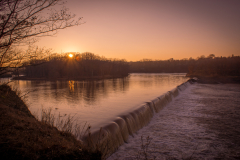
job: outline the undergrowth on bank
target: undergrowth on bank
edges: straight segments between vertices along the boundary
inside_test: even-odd
[[[60,131],[61,131],[73,134],[77,139],[80,139],[89,132],[90,126],[87,122],[83,123],[78,123],[74,116],[64,114],[64,115],[59,114],[61,113],[55,114],[53,113],[52,108],[47,108],[49,109],[43,108],[41,110],[41,117],[39,118],[37,117],[42,123],[55,127]]]
[[[90,132],[91,126],[85,122],[84,124],[78,123],[74,116],[63,114],[65,115],[58,114],[54,114],[52,108],[42,108],[41,112],[41,116],[42,117],[38,118],[42,123],[55,127],[59,130],[66,133],[72,134],[78,139],[84,140],[84,143],[82,143],[82,148],[87,151],[91,153],[91,152],[96,153],[101,153],[101,159],[105,159],[117,149],[113,147],[114,143],[111,139],[107,138],[108,135],[103,134],[103,130],[101,127],[96,140],[97,141],[93,141],[91,130]]]

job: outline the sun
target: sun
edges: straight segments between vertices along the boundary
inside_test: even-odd
[[[73,54],[71,54],[67,55],[71,58],[73,57]]]

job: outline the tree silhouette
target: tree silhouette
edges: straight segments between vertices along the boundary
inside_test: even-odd
[[[27,78],[32,78],[55,79],[69,79],[73,80],[84,79],[96,79],[109,78],[124,77],[129,74],[129,65],[126,61],[122,60],[115,60],[117,59],[112,60],[104,58],[89,52],[80,54],[80,53],[74,54],[72,58],[68,58],[68,54],[62,57],[58,55],[47,60],[37,60],[37,61],[45,62],[41,64],[36,66],[32,65],[25,67],[24,72]],[[38,63],[40,62],[33,62]]]
[[[32,59],[43,54],[35,47],[36,55],[32,54],[28,51],[23,52],[17,49],[18,46],[27,45],[31,45],[35,42],[37,37],[50,36],[56,34],[58,30],[63,29],[77,25],[81,24],[80,22],[81,18],[75,19],[75,15],[68,13],[68,9],[63,6],[64,3],[61,2],[61,0],[0,0],[0,75],[6,72],[10,67],[14,68],[22,66],[27,59]],[[63,7],[57,11],[51,8],[60,4]],[[50,8],[52,9],[49,12],[46,11]],[[30,50],[33,50],[32,46]]]

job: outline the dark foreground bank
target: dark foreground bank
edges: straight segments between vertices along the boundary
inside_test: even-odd
[[[54,127],[39,121],[32,115],[25,104],[19,96],[6,85],[0,85],[0,124],[1,128],[0,133],[0,159],[8,160],[27,159],[35,160],[36,159],[95,159],[101,159],[101,153],[97,152],[93,153],[83,148],[81,142],[76,139],[71,133],[59,131]]]

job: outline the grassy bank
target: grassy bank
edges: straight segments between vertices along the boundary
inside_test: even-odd
[[[91,152],[87,150],[82,146],[81,142],[76,139],[72,134],[68,132],[60,131],[56,128],[49,125],[43,122],[38,121],[30,112],[21,97],[7,85],[0,85],[0,123],[1,127],[0,136],[0,155],[1,159],[63,159],[101,159],[101,153],[96,151],[97,152]]]

